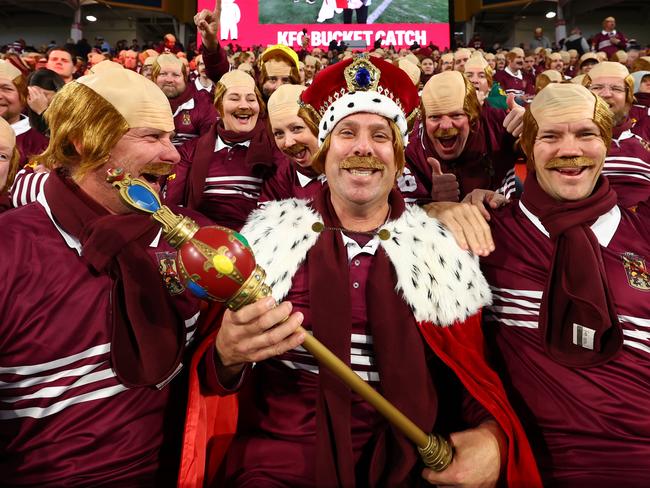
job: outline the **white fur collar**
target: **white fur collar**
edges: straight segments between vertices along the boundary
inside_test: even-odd
[[[391,232],[391,238],[380,242],[396,271],[397,277],[396,289],[408,304],[418,321],[428,321],[445,326],[464,320],[492,301],[488,285],[480,271],[477,258],[459,248],[450,233],[437,220],[429,218],[423,210],[416,206],[407,206],[406,210],[399,219],[387,222],[383,227]],[[293,277],[320,235],[311,229],[314,222],[322,222],[322,218],[309,206],[306,200],[289,199],[281,201],[267,202],[264,207],[253,212],[241,232],[250,243],[258,263],[267,271],[267,283],[273,288],[273,296],[279,301],[285,298],[291,287]]]

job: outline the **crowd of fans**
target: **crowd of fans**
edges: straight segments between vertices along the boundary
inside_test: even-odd
[[[50,343],[11,328],[29,314],[5,294],[0,302],[19,317],[0,331],[3,342],[14,347],[0,373],[34,375],[78,360],[94,361],[96,348],[111,365],[100,379],[80,373],[85,396],[65,397],[77,384],[40,391],[40,376],[10,384],[22,393],[1,394],[0,441],[8,453],[0,463],[9,484],[56,485],[61,472],[101,486],[117,473],[132,485],[177,468],[181,425],[162,435],[173,421],[163,412],[185,408],[167,389],[187,379],[177,373],[186,363],[208,378],[200,391],[218,395],[243,394],[238,427],[220,473],[234,486],[252,486],[272,473],[281,481],[302,486],[323,475],[323,486],[351,486],[355,479],[414,486],[415,449],[387,427],[376,412],[331,380],[298,345],[303,341],[299,323],[328,339],[359,375],[437,429],[444,424],[457,449],[451,477],[424,470],[428,482],[448,485],[469,474],[469,484],[532,486],[550,485],[583,486],[643,485],[648,479],[647,457],[650,435],[645,417],[621,415],[647,399],[650,277],[646,267],[650,158],[650,52],[628,42],[608,16],[601,32],[587,41],[576,28],[557,51],[538,29],[530,46],[484,50],[479,38],[451,52],[429,45],[398,49],[375,46],[364,53],[334,43],[327,49],[220,45],[217,13],[203,11],[194,18],[203,45],[183,47],[171,33],[155,46],[122,41],[113,49],[102,39],[50,47],[40,54],[19,41],[4,51],[0,66],[0,212],[12,235],[31,232],[40,246],[38,224],[60,260],[63,292],[42,300],[54,309],[63,294],[78,313],[64,313],[73,325],[42,333],[74,339],[29,362],[23,342]],[[205,333],[196,325],[200,306],[181,302],[183,287],[161,240],[126,220],[102,235],[125,210],[105,176],[117,164],[149,183],[167,205],[247,235],[289,305],[262,300],[239,314],[225,313],[196,360],[191,338]],[[210,464],[210,456],[195,453],[214,446],[193,420],[212,418],[197,406],[197,379],[190,400],[183,449],[181,476]],[[489,330],[496,321],[493,343],[512,409],[484,365],[480,307]],[[111,448],[113,425],[79,420],[92,401],[123,430],[137,432],[127,448]],[[159,261],[152,277],[129,265],[139,245]],[[38,274],[13,272],[6,261],[2,272],[19,284],[6,290],[33,290]],[[151,309],[184,330],[152,334]],[[58,450],[56,442],[39,442],[41,433],[66,430],[70,449]],[[92,438],[107,451],[91,463],[77,442]],[[427,400],[444,416],[453,396],[459,419],[435,419]],[[451,326],[450,331],[425,335],[427,321]],[[485,298],[490,292],[471,253],[481,258],[495,302]],[[375,209],[362,220],[344,219],[365,205]],[[158,299],[169,290],[178,314],[152,299]],[[72,278],[84,274],[94,299]],[[462,354],[436,346],[442,339],[453,342]],[[454,339],[455,326],[480,330]],[[80,333],[89,322],[101,332],[97,337]],[[394,352],[392,341],[421,349]],[[11,247],[17,257],[32,248],[27,245]],[[403,381],[414,385],[412,394],[401,391]],[[399,373],[406,363],[419,374]],[[408,454],[381,462],[398,450]],[[578,396],[564,380],[580,385]],[[387,236],[377,230],[395,223]],[[121,323],[105,317],[126,314]],[[156,285],[159,271],[167,291]]]

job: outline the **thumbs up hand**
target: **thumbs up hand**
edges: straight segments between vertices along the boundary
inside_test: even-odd
[[[455,174],[446,173],[448,174],[443,173],[440,162],[436,158],[428,157],[426,162],[432,167],[432,187],[431,192],[432,200],[437,202],[444,201],[458,202],[460,194],[459,185]]]
[[[221,0],[215,0],[215,6],[213,11],[205,9],[195,15],[194,20],[198,32],[202,38],[206,48],[209,50],[215,50],[218,44],[216,37],[220,27],[221,4]]]
[[[523,130],[523,116],[526,110],[515,102],[515,95],[511,93],[507,98],[508,113],[503,122],[503,127],[512,135],[516,138],[520,136]]]

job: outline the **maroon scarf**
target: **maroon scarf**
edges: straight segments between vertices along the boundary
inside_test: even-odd
[[[427,351],[412,313],[402,298],[395,292],[396,278],[395,270],[381,246],[375,255],[367,283],[368,320],[371,326],[375,357],[381,381],[381,391],[391,402],[425,431],[432,431],[437,412],[437,400],[434,386],[425,360]],[[314,335],[346,363],[350,365],[351,329],[351,302],[349,294],[348,257],[340,232],[324,231],[307,256]],[[318,486],[334,486],[353,487],[356,482],[351,433],[351,394],[349,389],[326,368],[321,367],[319,373],[319,397],[317,405],[317,427],[316,482]],[[415,446],[390,425],[373,437],[374,449],[370,462],[368,486],[414,486],[410,475],[418,459]],[[331,204],[329,188],[325,188],[314,197],[313,206],[322,216],[325,226],[340,227],[340,222]],[[391,219],[397,219],[404,210],[404,201],[394,189],[390,196]]]
[[[215,144],[218,135],[225,143],[233,145],[242,143],[251,140],[249,147],[234,148],[231,150],[246,150],[245,164],[252,168],[253,174],[265,177],[274,165],[273,155],[274,151],[274,142],[270,140],[266,124],[266,120],[260,117],[255,127],[249,132],[238,132],[226,130],[222,120],[218,120],[207,133],[198,140],[188,180],[186,205],[190,208],[199,209],[202,201],[206,179],[215,154]]]
[[[620,352],[623,339],[622,330],[617,318],[616,309],[608,284],[599,242],[590,227],[599,217],[612,209],[617,203],[616,193],[611,190],[607,179],[601,176],[592,194],[584,200],[573,202],[562,202],[554,199],[541,189],[534,172],[526,180],[521,202],[538,218],[549,233],[554,245],[551,267],[541,303],[539,325],[545,349],[549,356],[559,363],[571,367],[593,367],[607,362]],[[588,340],[588,336],[575,323],[594,331],[593,350],[574,344],[574,333],[578,335],[576,341]]]
[[[159,227],[148,215],[136,214],[111,215],[70,179],[55,170],[45,182],[44,191],[54,219],[67,232],[78,238],[82,245],[82,257],[94,272],[110,276],[113,281],[111,300],[112,309],[111,314],[112,325],[111,354],[112,365],[120,382],[129,387],[157,385],[174,373],[180,362],[185,342],[185,329],[161,283],[160,277],[147,249],[159,231]]]

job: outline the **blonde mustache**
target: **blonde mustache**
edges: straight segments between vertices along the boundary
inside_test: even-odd
[[[452,128],[450,129],[446,129],[444,130],[440,129],[434,132],[433,136],[435,137],[433,138],[441,138],[452,137],[456,136],[460,133],[458,129]]]
[[[379,170],[384,171],[386,168],[383,162],[379,159],[373,156],[351,156],[346,158],[339,163],[339,169],[368,169]]]
[[[586,157],[582,156],[580,157],[554,158],[547,162],[544,166],[545,169],[575,168],[586,167],[591,167],[596,165],[596,163],[593,159]]]
[[[284,150],[285,153],[291,155],[289,156],[294,156],[306,149],[307,147],[306,145],[299,143],[297,143],[289,147]]]
[[[168,163],[159,162],[157,163],[149,163],[142,169],[140,174],[148,174],[160,176],[166,176],[174,172],[174,164]]]

